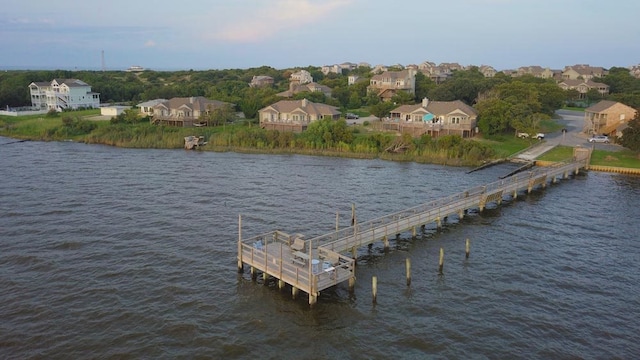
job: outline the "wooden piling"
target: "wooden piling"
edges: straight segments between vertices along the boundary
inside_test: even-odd
[[[268,285],[268,275],[266,271],[262,273],[263,281],[263,285]]]
[[[468,259],[470,255],[470,241],[467,237],[465,247],[465,258]]]
[[[297,287],[293,286],[292,287],[292,298],[295,299],[296,299],[297,295],[298,295],[299,289]]]
[[[350,292],[353,292],[355,287],[355,282],[356,280],[354,276],[353,276],[348,279],[348,287]]]
[[[390,246],[389,245],[389,241],[387,236],[385,235],[383,238],[384,250],[388,250]]]
[[[377,278],[378,277],[374,276],[372,278],[372,301],[374,304],[377,303]]]
[[[412,229],[412,238],[416,238],[417,234],[417,231],[415,226],[413,226]]]
[[[336,224],[335,229],[337,233],[339,230],[339,212],[336,212]]]
[[[439,266],[439,274],[443,274],[444,255],[444,251],[443,248],[440,248]]]
[[[239,214],[238,221],[238,272],[241,273],[243,272],[242,248],[242,235],[241,214]]]
[[[436,219],[436,223],[437,231],[440,231],[442,226],[442,223],[440,217],[437,217]]]
[[[257,276],[257,273],[255,267],[251,266],[250,268],[250,272],[252,280],[256,280]]]
[[[407,286],[410,286],[411,284],[411,262],[410,258],[406,258],[405,266],[406,268],[406,280]]]
[[[283,280],[279,279],[278,282],[278,286],[279,290],[282,290],[284,288],[285,284],[285,282]]]

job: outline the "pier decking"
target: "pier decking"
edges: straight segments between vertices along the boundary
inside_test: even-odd
[[[559,177],[568,178],[570,174],[576,174],[588,165],[590,154],[589,149],[577,149],[574,153],[574,161],[531,170],[456,194],[388,215],[306,240],[302,234],[291,235],[280,231],[275,231],[244,239],[242,237],[241,217],[239,220],[238,259],[239,272],[243,270],[244,263],[250,266],[253,277],[259,269],[264,277],[271,276],[277,278],[280,289],[286,284],[291,284],[294,297],[301,290],[309,294],[309,303],[314,304],[320,291],[348,280],[350,289],[355,285],[355,256],[358,248],[380,241],[388,248],[388,238],[410,230],[415,237],[418,228],[434,222],[439,229],[444,220],[450,216],[456,216],[461,220],[469,209],[478,209],[482,212],[489,203],[501,204],[505,195],[515,199],[522,190],[529,193],[535,188],[540,187],[545,188],[549,181],[556,183]],[[351,256],[343,255],[351,251]]]

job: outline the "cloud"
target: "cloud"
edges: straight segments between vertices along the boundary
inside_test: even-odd
[[[156,46],[156,42],[152,40],[148,40],[144,43],[144,47],[154,47]]]
[[[267,2],[267,8],[259,8],[231,19],[232,23],[223,24],[221,29],[215,30],[204,36],[209,39],[230,42],[255,42],[264,40],[274,36],[280,32],[297,28],[321,21],[337,10],[351,4],[354,0],[325,0],[321,1],[303,0],[277,0]]]

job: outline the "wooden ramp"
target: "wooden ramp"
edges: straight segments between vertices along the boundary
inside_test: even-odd
[[[244,264],[250,266],[253,276],[258,271],[262,272],[264,277],[271,276],[277,279],[280,289],[286,284],[291,285],[294,297],[300,289],[309,295],[309,304],[315,304],[320,291],[349,280],[349,287],[353,288],[355,281],[355,256],[358,248],[380,241],[388,248],[388,238],[410,230],[415,237],[418,228],[434,222],[439,229],[446,217],[455,216],[462,219],[469,209],[478,209],[482,212],[487,204],[494,203],[500,205],[505,195],[515,199],[522,190],[529,193],[538,187],[545,188],[548,181],[556,182],[559,177],[568,178],[570,174],[576,174],[588,164],[590,151],[574,156],[576,160],[534,170],[471,189],[424,204],[345,228],[307,240],[300,234],[290,235],[279,230],[245,239],[242,238],[241,217],[239,221],[238,256],[238,267],[241,272]],[[342,255],[351,251],[351,256]]]

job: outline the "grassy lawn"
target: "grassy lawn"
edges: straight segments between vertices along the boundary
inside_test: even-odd
[[[499,136],[495,136],[488,138],[483,138],[475,140],[484,143],[489,146],[496,151],[496,158],[505,158],[510,156],[529,147],[531,145],[531,141],[526,139],[521,139],[514,136],[501,135]]]
[[[595,165],[632,168],[640,168],[640,159],[639,155],[629,150],[626,150],[615,152],[599,150],[595,150],[592,155],[590,164]],[[539,157],[539,160],[548,161],[564,161],[571,160],[573,156],[573,147],[559,146]]]

